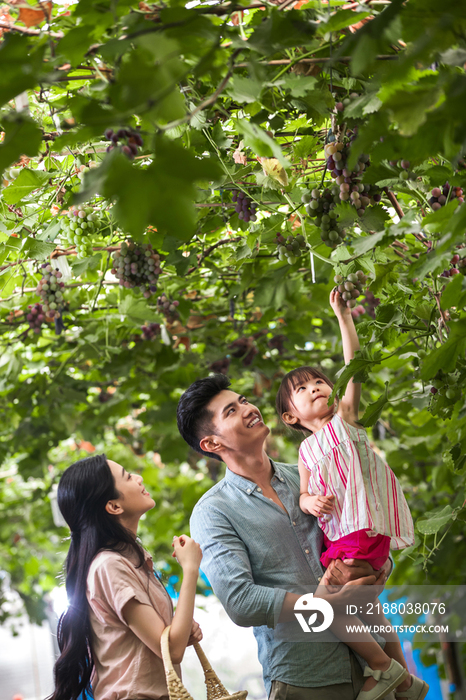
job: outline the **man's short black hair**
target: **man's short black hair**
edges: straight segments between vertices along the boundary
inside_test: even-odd
[[[192,384],[180,398],[177,409],[177,423],[179,431],[184,440],[197,452],[208,457],[223,461],[217,454],[204,451],[200,446],[200,439],[215,433],[215,427],[213,423],[213,413],[207,407],[210,402],[216,395],[230,387],[230,379],[223,374],[217,374],[197,380]]]

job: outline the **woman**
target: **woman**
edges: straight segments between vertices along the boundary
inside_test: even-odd
[[[177,671],[187,645],[203,638],[199,626],[193,620],[195,591],[202,554],[199,545],[187,536],[173,537],[174,554],[183,568],[183,579],[175,615],[169,597],[160,581],[154,575],[151,557],[136,540],[140,517],[156,505],[144,487],[141,476],[129,473],[120,465],[99,454],[76,462],[63,473],[58,488],[58,505],[71,531],[71,540],[66,562],[66,587],[70,606],[60,619],[57,634],[61,653],[55,665],[55,690],[49,700],[76,700],[83,692],[92,690],[95,700],[166,700],[168,696],[161,654],[160,640],[163,629],[171,623],[170,652]]]

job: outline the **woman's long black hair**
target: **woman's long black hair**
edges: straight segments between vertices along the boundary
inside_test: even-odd
[[[65,564],[67,595],[70,607],[60,617],[57,632],[58,644],[61,652],[54,669],[55,690],[48,700],[75,700],[86,691],[90,692],[90,681],[94,665],[90,642],[90,623],[86,593],[88,572],[92,561],[98,552],[103,549],[120,551],[129,545],[137,555],[141,566],[144,561],[143,551],[131,532],[120,524],[117,518],[108,513],[105,507],[108,501],[120,497],[106,457],[102,454],[83,459],[70,466],[62,475],[58,488],[58,506],[71,531],[71,541]]]

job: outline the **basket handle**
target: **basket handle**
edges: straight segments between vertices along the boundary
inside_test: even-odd
[[[224,687],[207,658],[199,643],[195,642],[193,646],[201,664],[204,672],[206,682],[209,680],[214,681],[219,688],[223,691],[225,696],[230,695]],[[161,641],[161,645],[162,657],[167,677],[170,672],[176,673],[171,659],[169,645],[169,635],[171,626],[167,626],[162,632]]]
[[[166,673],[167,674],[171,671],[175,671],[171,658],[170,654],[169,645],[169,635],[171,626],[167,626],[163,631],[161,637],[161,646],[162,658]]]

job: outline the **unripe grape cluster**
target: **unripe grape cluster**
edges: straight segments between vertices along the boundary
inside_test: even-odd
[[[335,103],[335,108],[337,112],[344,112],[345,107],[349,106],[353,100],[359,97],[358,93],[351,93],[345,98],[341,101]]]
[[[92,239],[97,233],[102,236],[103,222],[98,212],[91,207],[78,206],[70,208],[66,216],[62,218],[61,227],[61,237],[63,245],[75,245],[79,257],[83,258],[91,256],[93,251],[92,246]]]
[[[307,244],[304,236],[301,233],[294,237],[291,233],[286,237],[280,233],[278,233],[275,241],[278,248],[278,257],[280,261],[287,261],[290,265],[294,264],[301,255],[303,250],[307,248]]]
[[[45,313],[41,304],[37,302],[36,304],[28,306],[28,312],[26,318],[29,323],[29,328],[33,330],[34,333],[38,334],[40,333],[42,324],[45,322]]]
[[[144,340],[152,340],[157,337],[160,333],[161,328],[160,324],[156,323],[151,323],[147,325],[143,325],[141,329]]]
[[[360,296],[367,281],[367,277],[362,270],[359,270],[355,273],[350,273],[346,278],[340,274],[335,275],[334,280],[338,291],[341,295],[341,302],[349,308],[353,309],[358,306],[358,297]]]
[[[334,248],[345,239],[346,232],[338,222],[338,215],[333,210],[339,201],[340,188],[333,185],[331,189],[327,188],[322,192],[316,188],[311,191],[305,191],[302,196],[302,200],[305,204],[305,210],[309,216],[315,218],[315,225],[321,229],[320,234],[323,241],[329,247]]]
[[[429,202],[433,211],[438,210],[447,203],[456,199],[461,205],[464,201],[463,191],[461,187],[456,187],[450,186],[448,182],[441,188],[437,187],[432,189],[431,195]]]
[[[164,292],[157,300],[157,304],[158,310],[168,319],[166,320],[172,321],[177,315],[177,308],[179,305],[179,301],[175,300],[170,300]]]
[[[113,129],[107,129],[105,132],[105,136],[107,140],[111,141],[111,145],[107,146],[107,153],[118,147],[131,161],[138,153],[138,149],[143,146],[143,141],[139,133],[130,129],[119,129],[115,133]]]
[[[410,180],[417,180],[417,174],[411,170],[411,162],[405,159],[401,159],[399,160],[390,160],[389,165],[396,168],[399,168],[398,175],[400,179],[405,181]]]
[[[241,220],[247,223],[256,221],[257,204],[254,202],[242,191],[234,189],[232,193],[232,201],[235,202],[235,210]]]
[[[458,386],[458,378],[456,373],[444,373],[441,369],[435,376],[432,381],[431,394],[443,396],[451,401],[457,401],[461,396],[461,390]]]
[[[145,298],[149,298],[157,289],[157,284],[158,278],[161,272],[160,261],[160,256],[155,252],[150,244],[138,244],[130,241],[122,243],[119,250],[114,252],[112,258],[112,262],[113,266],[111,272],[116,276],[119,281],[120,286],[132,289],[139,289]]]
[[[65,284],[59,280],[63,275],[58,269],[54,269],[50,264],[44,263],[41,267],[42,277],[37,286],[37,293],[40,295],[42,303],[42,311],[48,317],[52,319],[60,319],[60,311],[63,305],[63,295],[62,290]]]

